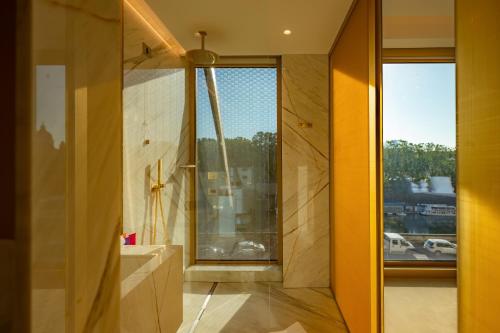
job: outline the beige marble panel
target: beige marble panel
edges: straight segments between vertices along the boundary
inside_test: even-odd
[[[291,289],[283,288],[282,283],[218,283],[214,293],[196,329],[196,333],[234,332],[247,333],[261,332],[266,333],[301,327],[306,333],[344,332],[348,331],[344,324],[338,308],[328,288],[295,288]]]
[[[122,1],[76,0],[61,1],[36,0],[32,2],[33,22],[33,117],[32,212],[32,332],[72,331],[79,332],[113,332],[119,330],[119,246],[118,237],[122,215],[121,113],[122,71]]]
[[[33,321],[32,332],[65,332],[65,323],[64,318],[60,315],[65,313],[65,302],[66,292],[64,288],[57,289],[53,288],[42,289],[40,288],[33,289],[31,301],[33,317]]]
[[[182,293],[183,283],[182,252],[182,246],[145,246],[142,248],[150,248],[148,253],[127,253],[122,250],[122,283],[121,318],[120,322],[121,332],[160,332],[175,333],[183,321],[183,297]]]
[[[124,65],[125,73],[136,68],[148,69],[171,68],[181,68],[185,66],[184,60],[181,56],[185,52],[182,47],[169,32],[157,27],[153,27],[151,23],[157,20],[155,13],[151,11],[147,4],[144,0],[128,0],[124,5],[124,51]],[[143,44],[146,44],[151,50],[151,54],[147,57],[143,51]],[[147,19],[148,23],[145,22],[143,18]],[[137,12],[140,12],[140,17]]]
[[[71,54],[71,48],[67,48],[63,35],[68,29],[66,21],[67,9],[62,6],[51,6],[49,2],[39,0],[32,3],[33,17],[33,69],[33,127],[31,133],[32,138],[31,195],[32,206],[31,221],[31,308],[32,314],[31,331],[36,332],[50,332],[56,330],[65,330],[65,277],[67,270],[66,261],[66,224],[68,220],[67,206],[69,203],[67,193],[67,153],[68,141],[66,135],[66,112],[70,110],[66,100],[66,94],[71,93],[72,88],[67,76],[73,73],[68,61]]]
[[[124,88],[123,96],[124,108],[123,127],[124,131],[123,146],[124,177],[123,182],[124,194],[124,232],[137,234],[137,244],[171,244],[184,245],[185,264],[189,263],[189,212],[186,208],[189,197],[189,181],[190,173],[179,166],[189,163],[189,122],[186,93],[186,74],[185,65],[180,55],[181,48],[172,39],[168,39],[168,46],[129,6],[125,5],[124,10]],[[164,223],[168,229],[165,234],[159,207],[155,213],[155,195],[150,189],[157,180],[157,166],[160,159],[162,160],[162,181],[165,185],[161,192],[161,196],[164,213]],[[150,55],[143,54],[143,42],[153,50]],[[155,214],[157,218],[156,227],[156,237],[154,237],[155,223]]]
[[[329,287],[329,281],[329,140],[328,117],[328,57],[324,55],[283,55],[282,60],[283,71],[282,100],[283,186],[283,283],[285,287]]]

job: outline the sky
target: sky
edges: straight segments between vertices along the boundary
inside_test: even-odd
[[[430,142],[452,147],[456,147],[455,124],[455,65],[446,63],[440,64],[385,64],[383,69],[384,125],[384,140],[404,140],[414,143],[426,143]],[[276,70],[271,68],[217,68],[216,76],[225,137],[230,138],[240,136],[250,138],[258,131],[276,132]],[[215,138],[215,132],[203,70],[198,69],[197,82],[197,136]]]
[[[226,138],[245,137],[250,139],[258,132],[277,132],[277,73],[275,68],[216,68],[216,81],[220,104],[224,134]],[[203,68],[197,70],[196,118],[198,138],[207,137],[212,139],[216,136]]]
[[[456,147],[455,64],[441,63],[439,64],[384,64],[383,71],[383,125],[384,141],[401,139],[414,143],[436,143],[451,147]]]

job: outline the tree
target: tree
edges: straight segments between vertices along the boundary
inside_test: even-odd
[[[446,176],[451,178],[452,184],[455,187],[456,175],[456,153],[455,149],[432,143],[413,144],[403,140],[387,141],[384,146],[384,194],[387,199],[397,198],[398,200],[409,201],[410,192],[410,182],[418,182],[425,179],[429,184],[431,176]]]
[[[455,184],[456,172],[456,150],[439,144],[429,143],[414,144],[403,140],[394,140],[392,141],[387,141],[384,146],[384,181],[406,181],[417,182],[421,180],[429,181],[431,176],[447,176],[451,178],[453,184]]]
[[[255,172],[255,180],[258,182],[276,182],[276,156],[277,134],[268,132],[258,132],[250,139],[242,137],[226,138],[225,141],[227,151],[229,167],[234,168],[253,168]],[[209,171],[222,171],[223,169],[221,158],[220,149],[216,139],[210,138],[198,138],[197,151],[200,171],[206,172]]]

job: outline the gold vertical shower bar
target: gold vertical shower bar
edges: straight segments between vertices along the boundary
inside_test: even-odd
[[[157,165],[157,179],[158,185],[159,187],[163,184],[161,182],[162,166],[162,161],[163,160],[159,159]]]
[[[160,190],[157,188],[155,189],[154,190],[154,218],[153,231],[152,244],[155,245],[156,241],[156,234],[157,222],[158,204],[157,205],[158,199],[158,195]]]
[[[165,243],[166,244],[168,240],[168,232],[164,217],[163,205],[162,201],[161,190],[166,186],[161,182],[162,168],[162,161],[160,158],[157,163],[157,183],[152,186],[152,190],[154,194],[154,210],[153,231],[152,244],[156,243],[157,222],[158,214],[158,207],[160,208],[161,220],[163,228]]]

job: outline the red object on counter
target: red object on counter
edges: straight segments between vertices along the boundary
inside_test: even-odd
[[[136,233],[133,233],[131,234],[127,237],[128,241],[128,245],[136,245]]]

